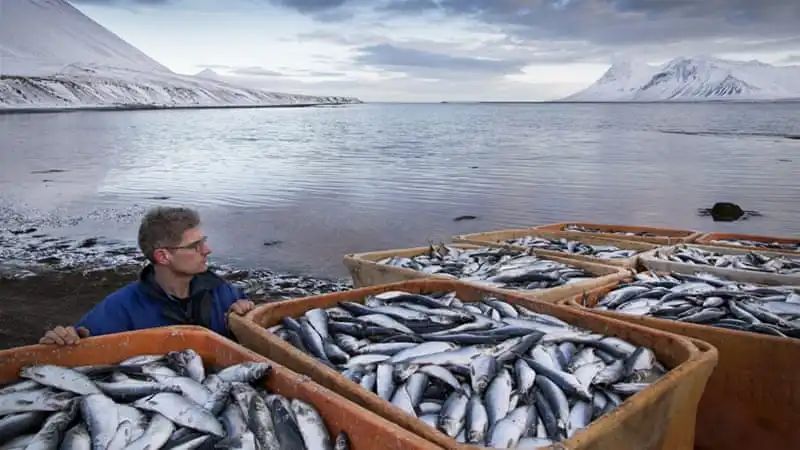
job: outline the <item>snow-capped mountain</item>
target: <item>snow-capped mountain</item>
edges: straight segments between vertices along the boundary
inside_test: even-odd
[[[207,68],[195,74],[194,76],[197,77],[205,78],[210,79],[219,79],[221,78],[219,74],[215,71],[213,69]]]
[[[645,64],[620,63],[612,65],[602,77],[589,87],[563,100],[570,101],[691,101],[716,100],[772,100],[800,98],[800,66],[778,67],[756,61],[743,62],[701,57],[678,57],[661,66],[652,66]]]
[[[37,108],[128,107],[244,106],[333,103],[359,103],[357,99],[342,97],[324,97],[278,93],[236,86],[206,73],[195,76],[177,74],[171,71],[88,17],[64,0],[0,0],[0,109]]]

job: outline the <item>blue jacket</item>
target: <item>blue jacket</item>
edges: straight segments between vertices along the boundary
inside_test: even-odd
[[[175,325],[200,325],[227,337],[232,337],[226,322],[226,314],[232,304],[237,300],[245,298],[243,292],[209,271],[195,276],[190,283],[190,296],[186,299],[179,299],[167,295],[155,280],[153,265],[149,265],[143,269],[139,281],[131,283],[109,295],[82,318],[76,326],[88,328],[92,336],[157,327]]]

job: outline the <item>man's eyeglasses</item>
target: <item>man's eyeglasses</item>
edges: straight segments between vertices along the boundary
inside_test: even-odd
[[[207,236],[203,236],[202,238],[198,240],[182,246],[162,247],[171,250],[178,250],[182,249],[191,250],[198,252],[202,249],[205,243],[207,242],[208,238]]]

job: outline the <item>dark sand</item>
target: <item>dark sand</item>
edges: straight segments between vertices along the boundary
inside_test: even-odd
[[[53,273],[16,280],[0,279],[0,349],[35,344],[45,331],[57,325],[72,325],[107,295],[128,283],[137,279],[139,273],[133,269],[123,269],[92,272],[84,274],[78,271]]]

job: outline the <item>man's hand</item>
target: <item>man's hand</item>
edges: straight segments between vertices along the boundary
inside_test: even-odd
[[[234,313],[241,316],[246,314],[255,308],[255,304],[252,301],[244,299],[240,299],[235,302],[231,306],[229,310],[230,313]]]
[[[81,338],[86,338],[90,336],[89,330],[83,327],[73,328],[75,327],[68,327],[58,326],[52,330],[47,331],[45,335],[40,339],[39,343],[42,344],[69,345],[74,345],[78,343]]]

